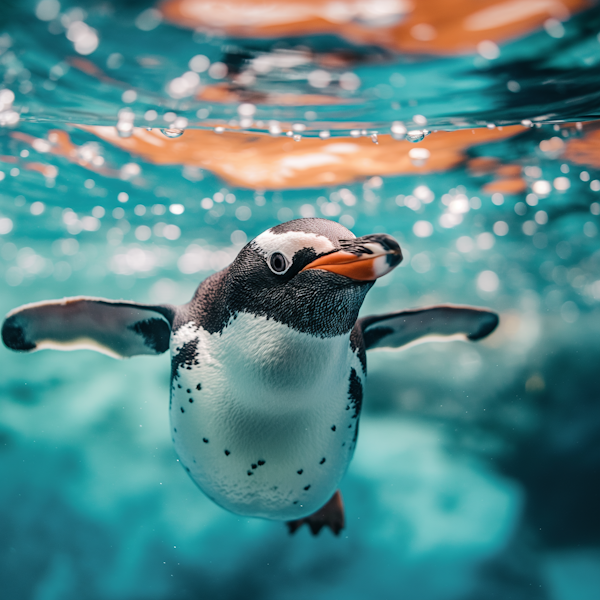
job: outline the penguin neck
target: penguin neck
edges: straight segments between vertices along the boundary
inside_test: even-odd
[[[336,378],[347,378],[347,366],[351,358],[349,332],[337,336],[321,337],[300,331],[266,317],[245,312],[239,312],[218,337],[212,336],[211,351],[212,357],[224,367],[229,382],[235,386],[234,394],[238,402],[254,409],[287,413],[305,409],[325,400],[329,392],[337,386]]]
[[[256,283],[250,278],[242,281],[228,277],[225,282],[225,298],[229,315],[234,316],[241,312],[264,317],[299,332],[322,338],[337,337],[348,334],[355,325],[360,308],[368,291],[375,282],[358,282],[348,286],[348,279],[342,276],[316,271],[303,272],[303,281],[292,280],[283,285],[266,288],[255,287]]]

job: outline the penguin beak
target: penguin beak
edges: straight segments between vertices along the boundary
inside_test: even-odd
[[[358,238],[341,241],[341,249],[318,258],[304,267],[303,271],[318,269],[328,271],[359,281],[372,281],[390,272],[402,261],[402,254],[398,242],[390,236],[385,234],[372,234]]]

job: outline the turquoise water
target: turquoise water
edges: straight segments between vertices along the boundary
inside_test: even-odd
[[[9,599],[369,598],[575,600],[597,599],[600,588],[599,450],[600,410],[598,383],[600,275],[600,156],[597,138],[600,11],[593,6],[562,20],[550,18],[522,33],[462,52],[411,52],[358,42],[334,33],[271,38],[181,27],[158,18],[149,2],[44,2],[0,3],[0,310],[3,314],[23,303],[80,294],[149,302],[185,303],[203,278],[227,265],[247,240],[279,222],[313,214],[337,220],[359,235],[383,231],[399,239],[405,258],[400,268],[377,282],[363,306],[363,315],[447,302],[487,306],[499,312],[502,326],[483,343],[425,344],[403,352],[370,354],[369,377],[356,455],[342,484],[348,526],[337,539],[327,530],[315,539],[304,529],[291,538],[281,523],[241,518],[217,507],[197,489],[178,463],[170,439],[167,412],[169,357],[116,360],[90,352],[17,354],[0,348],[0,588]],[[220,101],[201,99],[224,84],[237,95]],[[297,106],[282,103],[281,94],[295,95]],[[182,130],[167,137],[160,129]]]

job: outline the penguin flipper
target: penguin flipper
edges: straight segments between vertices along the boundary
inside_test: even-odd
[[[385,348],[399,348],[427,341],[446,341],[457,339],[476,341],[489,335],[496,327],[499,321],[498,314],[488,310],[467,306],[441,305],[427,308],[403,311],[381,315],[370,316],[359,319],[358,324],[362,331],[366,349]]]
[[[116,358],[123,358],[142,354],[157,355],[168,350],[172,322],[176,308],[165,305],[148,305],[131,302],[81,296],[28,304],[11,311],[7,316],[2,327],[2,338],[5,345],[13,350],[29,352],[44,349],[69,350],[87,349],[97,351]]]
[[[330,500],[320,509],[314,513],[306,517],[299,519],[286,522],[290,534],[294,534],[302,525],[306,523],[315,537],[323,527],[329,527],[336,536],[339,535],[340,531],[345,527],[345,516],[341,494],[338,489]]]

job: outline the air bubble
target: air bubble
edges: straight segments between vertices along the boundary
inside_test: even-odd
[[[171,138],[177,138],[184,134],[184,130],[182,129],[170,128],[168,129],[161,129],[161,131],[166,137]]]
[[[392,123],[391,130],[391,134],[393,138],[397,140],[404,139],[407,133],[407,130],[404,124],[398,121]]]
[[[269,122],[269,133],[274,136],[280,135],[282,132],[281,127],[278,121],[274,120],[270,121]]]
[[[119,138],[127,138],[132,136],[133,130],[133,123],[123,121],[119,121],[116,127]]]
[[[410,142],[417,143],[423,140],[426,136],[430,134],[429,130],[410,130],[406,135],[406,139]]]

